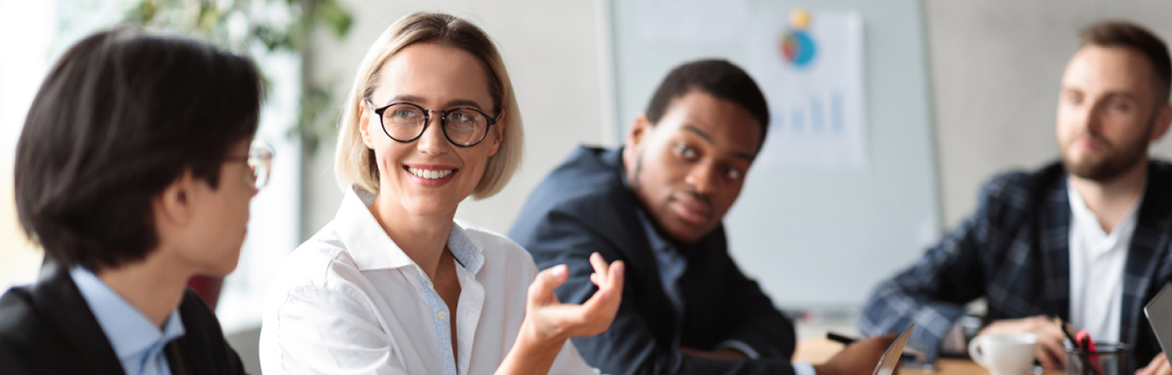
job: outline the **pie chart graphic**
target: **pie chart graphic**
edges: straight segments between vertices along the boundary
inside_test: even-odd
[[[816,47],[814,42],[807,32],[801,31],[790,30],[782,34],[780,46],[780,51],[784,59],[797,67],[805,67],[809,65],[816,55]]]

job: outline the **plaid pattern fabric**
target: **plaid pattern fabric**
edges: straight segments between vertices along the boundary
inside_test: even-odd
[[[936,359],[942,338],[964,312],[964,304],[985,296],[988,304],[986,321],[1042,315],[1069,317],[1069,229],[1071,212],[1066,192],[1066,175],[1061,165],[1056,162],[1034,173],[1012,172],[996,176],[983,186],[977,211],[949,233],[910,268],[877,286],[867,302],[859,320],[859,329],[866,335],[898,333],[913,323],[917,325],[908,345]],[[1132,347],[1132,370],[1137,362],[1145,366],[1161,350],[1141,309],[1164,284],[1172,280],[1172,261],[1168,257],[1172,227],[1172,164],[1151,160],[1144,200],[1141,204],[1137,227],[1129,246],[1124,272],[1120,340]]]

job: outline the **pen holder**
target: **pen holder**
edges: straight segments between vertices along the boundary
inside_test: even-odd
[[[1119,375],[1126,374],[1126,366],[1130,350],[1126,344],[1106,343],[1095,343],[1096,350],[1092,352],[1080,348],[1066,347],[1067,358],[1066,375]]]

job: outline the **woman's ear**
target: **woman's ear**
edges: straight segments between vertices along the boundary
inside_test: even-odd
[[[509,114],[502,108],[500,113],[498,116],[499,120],[495,123],[495,129],[493,129],[494,136],[492,140],[491,147],[488,155],[493,156],[497,153],[504,139],[505,132],[508,131],[507,127],[508,121],[506,121]]]
[[[370,110],[366,100],[361,100],[358,104],[358,115],[359,117],[358,128],[364,144],[369,148],[374,149],[373,140],[369,133],[370,118],[376,115],[373,110]],[[379,125],[381,128],[381,123]]]

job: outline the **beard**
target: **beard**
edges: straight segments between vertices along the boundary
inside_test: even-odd
[[[1134,141],[1117,145],[1109,143],[1106,139],[1094,134],[1086,134],[1107,145],[1107,151],[1099,158],[1084,158],[1084,160],[1074,160],[1065,150],[1069,145],[1064,146],[1061,154],[1063,166],[1067,172],[1080,178],[1098,182],[1110,181],[1144,161],[1148,150],[1148,142],[1154,122],[1150,122],[1141,137],[1137,137]]]

